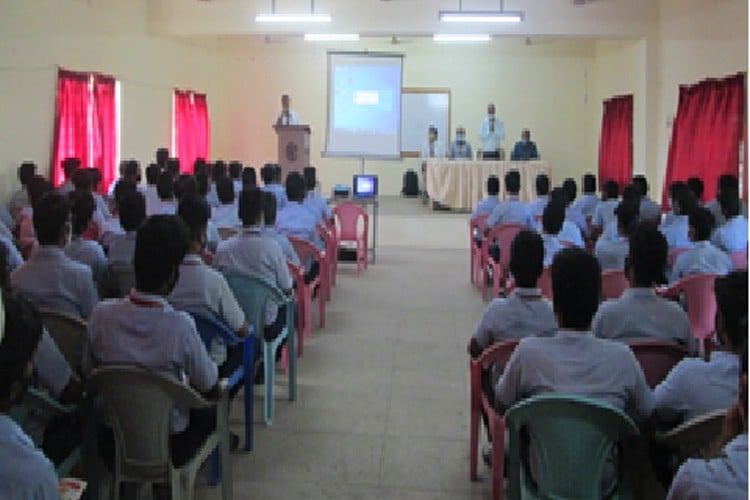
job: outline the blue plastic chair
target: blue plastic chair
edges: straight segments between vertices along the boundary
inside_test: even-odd
[[[505,413],[510,442],[508,460],[508,497],[512,499],[529,498],[553,498],[602,499],[602,474],[614,448],[618,451],[615,489],[609,498],[633,498],[633,475],[639,431],[630,418],[620,410],[603,403],[582,396],[551,394],[544,394],[523,400]],[[534,457],[534,473],[533,478],[530,470],[529,457]]]
[[[296,398],[297,382],[297,369],[296,362],[297,358],[294,312],[294,302],[292,298],[287,296],[276,286],[260,276],[248,274],[228,273],[226,277],[228,283],[245,315],[248,322],[259,334],[264,331],[266,304],[270,299],[277,304],[286,306],[286,325],[282,331],[273,341],[269,342],[262,337],[264,364],[265,385],[264,398],[264,420],[267,425],[271,425],[274,407],[273,391],[275,383],[275,371],[276,367],[275,352],[286,338],[288,343],[287,349],[289,361],[289,400],[293,402]]]
[[[228,348],[239,344],[243,344],[243,363],[228,378],[229,389],[244,384],[245,449],[247,451],[252,451],[254,445],[253,440],[253,386],[255,350],[254,345],[254,329],[250,325],[247,337],[240,339],[224,323],[213,317],[191,312],[199,334],[209,351],[213,338],[220,338]]]

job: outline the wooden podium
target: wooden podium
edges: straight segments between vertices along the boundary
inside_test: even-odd
[[[307,125],[289,125],[287,126],[277,125],[273,127],[277,134],[278,138],[278,163],[282,171],[282,185],[288,173],[295,171],[302,173],[303,168],[309,166],[310,154],[310,127]]]

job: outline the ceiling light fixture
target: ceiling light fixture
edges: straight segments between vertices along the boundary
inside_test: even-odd
[[[459,0],[459,8],[455,11],[439,11],[439,21],[449,23],[496,23],[515,24],[524,21],[524,13],[520,11],[506,11],[504,8],[504,0],[500,0],[499,10],[491,11],[463,10],[462,5],[462,0]]]
[[[358,41],[360,37],[359,34],[340,34],[330,33],[332,34],[324,33],[308,33],[304,35],[304,41],[321,42],[330,42],[339,41],[354,42]]]
[[[271,5],[271,13],[259,14],[255,16],[255,21],[259,23],[326,23],[331,22],[332,18],[331,14],[316,14],[314,0],[311,0],[310,5],[310,13],[286,14],[281,14],[276,12],[276,1],[272,0]]]
[[[487,34],[435,34],[433,37],[433,41],[441,43],[450,43],[473,42],[488,42],[491,40],[491,36]]]

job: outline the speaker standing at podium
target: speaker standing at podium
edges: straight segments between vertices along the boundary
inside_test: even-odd
[[[300,123],[299,117],[296,112],[290,109],[290,98],[288,94],[284,94],[281,98],[282,109],[278,116],[275,124],[278,126],[299,125]]]
[[[487,114],[482,123],[480,131],[480,138],[482,142],[482,155],[484,160],[499,160],[500,156],[500,142],[505,139],[504,123],[495,116],[495,105],[491,103],[487,107]]]

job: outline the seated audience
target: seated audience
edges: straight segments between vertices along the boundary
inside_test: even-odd
[[[741,204],[739,193],[731,189],[723,190],[719,201],[721,206],[722,212],[725,222],[715,230],[711,240],[715,246],[729,253],[746,250],[748,245],[748,219],[740,214],[741,208]]]
[[[170,157],[167,161],[165,166],[163,170],[171,175],[175,181],[180,174],[181,170],[181,166],[179,158],[174,157]]]
[[[566,194],[568,199],[566,211],[566,220],[576,225],[583,237],[588,237],[589,229],[584,215],[576,206],[575,202],[577,195],[577,186],[575,180],[570,177],[563,182],[562,187]]]
[[[286,193],[285,198],[288,200],[283,208],[278,209],[276,224],[276,229],[282,234],[308,240],[322,250],[326,249],[324,243],[317,230],[317,219],[310,211],[305,208],[303,204],[305,196],[305,184],[302,175],[297,172],[293,172],[288,175],[286,182]],[[278,200],[280,200],[277,195],[277,207],[279,207]]]
[[[238,215],[238,209],[235,197],[235,191],[233,183],[231,179],[227,177],[221,177],[216,184],[216,190],[219,204],[211,210],[211,220],[217,228],[235,228],[241,226],[241,222]]]
[[[98,285],[100,289],[110,286],[111,278],[107,257],[98,241],[85,240],[82,236],[89,226],[95,209],[94,199],[91,193],[74,191],[69,196],[71,215],[71,240],[63,251],[70,259],[86,265],[91,269],[94,280]]]
[[[316,191],[317,180],[316,179],[316,171],[314,167],[308,166],[303,169],[303,177],[305,182],[306,194],[303,204],[316,218],[318,223],[325,226],[333,222],[333,215],[326,199]]]
[[[604,183],[602,194],[603,194],[602,200],[597,206],[595,210],[592,225],[600,235],[600,238],[610,239],[617,238],[617,220],[614,211],[619,204],[618,198],[619,196],[619,187],[616,181],[610,180]]]
[[[9,414],[12,407],[21,401],[33,377],[32,359],[38,347],[43,330],[41,319],[33,307],[22,297],[3,293],[0,299],[0,463],[0,498],[21,498],[50,500],[60,498],[59,481],[53,464],[36,446],[32,440],[14,421]]]
[[[486,185],[487,196],[478,202],[470,217],[471,220],[480,215],[490,215],[494,209],[500,202],[498,197],[500,185],[498,177],[494,175],[491,175],[487,178]]]
[[[573,205],[574,210],[579,212],[586,218],[587,222],[593,219],[599,200],[596,194],[596,176],[589,173],[583,176],[583,194]]]
[[[635,175],[632,180],[632,185],[636,187],[640,196],[639,217],[639,221],[649,221],[658,224],[661,220],[661,214],[662,214],[660,205],[655,202],[648,197],[649,186],[646,177],[643,175]]]
[[[676,303],[655,294],[654,286],[663,282],[667,256],[667,245],[665,239],[651,223],[639,223],[630,236],[628,255],[625,264],[625,274],[630,284],[630,288],[624,291],[620,298],[606,301],[600,305],[592,324],[592,333],[597,337],[625,342],[634,341],[667,341],[686,346],[690,351],[694,350],[694,342],[689,321],[686,312]]]
[[[287,204],[287,196],[284,187],[282,186],[274,164],[265,164],[261,169],[261,177],[265,185],[261,189],[265,192],[271,192],[276,196],[277,202],[277,210],[280,214]]]
[[[694,246],[678,256],[673,267],[670,281],[674,282],[691,275],[702,273],[709,273],[723,276],[732,271],[733,265],[728,255],[710,243],[711,231],[713,224],[713,218],[709,210],[701,207],[695,206],[688,215],[689,225],[689,236]]]
[[[600,264],[602,271],[623,270],[625,266],[625,260],[629,251],[629,238],[634,228],[638,221],[638,213],[639,207],[632,203],[623,202],[615,209],[615,213],[618,223],[618,238],[614,239],[610,239],[602,238],[597,241],[595,248],[595,255]]]
[[[39,245],[28,260],[11,273],[11,287],[31,300],[38,309],[60,312],[85,319],[89,317],[98,300],[91,269],[87,266],[70,259],[63,251],[70,236],[70,205],[64,197],[56,193],[47,193],[34,207],[33,222]]]
[[[656,403],[655,414],[661,422],[671,425],[675,425],[712,412],[729,408],[737,397],[737,388],[736,381],[740,371],[740,358],[747,345],[748,333],[742,324],[748,313],[748,276],[746,271],[732,273],[725,277],[717,278],[714,287],[717,305],[716,332],[720,344],[711,351],[708,363],[699,358],[686,358],[675,365],[665,379],[655,388],[654,393]]]
[[[156,213],[157,207],[159,203],[159,196],[157,190],[157,185],[161,172],[161,168],[156,164],[150,164],[146,169],[146,187],[143,194],[144,194],[146,205],[146,214],[149,216]]]
[[[248,166],[243,169],[242,174],[242,189],[247,190],[251,188],[257,187],[257,177],[255,167]],[[239,192],[238,195],[239,198]]]
[[[217,188],[218,182],[222,179],[227,178],[227,168],[225,162],[218,160],[211,167],[211,181],[208,192],[206,196],[207,201],[211,207],[216,207],[221,203],[218,197]]]
[[[267,236],[276,241],[282,250],[286,260],[297,266],[301,264],[296,252],[286,236],[278,232],[276,228],[277,207],[276,198],[272,193],[263,192],[263,226],[260,232],[265,236]]]
[[[728,174],[722,174],[717,181],[716,195],[715,199],[705,204],[705,207],[710,211],[714,218],[715,227],[721,227],[726,221],[723,214],[720,201],[722,194],[725,190],[736,192],[739,192],[739,181],[736,175]]]
[[[243,229],[238,235],[219,243],[213,262],[215,267],[225,273],[234,273],[257,275],[276,285],[287,294],[291,293],[293,283],[287,264],[280,246],[271,238],[262,234],[261,229],[263,213],[263,192],[257,189],[241,192],[239,203],[240,216],[243,223]],[[264,336],[269,341],[277,337],[285,327],[286,315],[285,306],[269,301],[266,305],[266,316]]]
[[[73,176],[74,192],[94,194],[94,182],[101,176],[97,177],[98,170],[91,168],[80,168],[74,172]],[[91,222],[91,227],[85,228],[86,236],[99,241],[102,232],[105,226],[105,214],[99,211],[95,203],[95,207]]]
[[[153,215],[174,215],[176,212],[177,202],[174,196],[174,187],[175,177],[168,171],[164,171],[159,176],[157,184],[157,192],[159,200],[155,205]]]
[[[585,244],[580,227],[575,223],[566,217],[563,222],[562,228],[558,234],[557,237],[560,242],[567,246],[575,246],[579,248],[584,248]],[[570,202],[569,193],[562,188],[554,188],[550,195],[550,202],[554,201],[562,204],[565,208],[567,215]]]
[[[703,204],[704,183],[702,179],[698,177],[691,177],[686,180],[686,185],[693,195],[697,203]]]
[[[542,217],[542,237],[544,248],[544,259],[543,263],[544,267],[550,267],[555,255],[565,247],[560,242],[558,236],[562,229],[564,223],[565,213],[565,206],[563,202],[559,200],[553,200],[548,203],[545,208]]]
[[[58,187],[57,192],[62,195],[66,196],[75,189],[73,178],[75,173],[81,166],[81,160],[73,157],[62,159],[61,165],[64,175],[65,180],[63,184]]]
[[[87,170],[91,179],[91,193],[94,198],[95,204],[95,212],[99,214],[104,221],[112,217],[108,206],[106,202],[99,192],[102,180],[102,176],[101,171],[97,168],[90,168],[85,170]]]
[[[689,225],[688,214],[698,205],[692,193],[683,182],[678,181],[671,184],[669,189],[670,197],[671,213],[666,215],[659,228],[660,232],[664,235],[668,243],[670,250],[681,248],[692,248],[693,244],[689,237]]]
[[[520,173],[516,170],[510,170],[505,175],[504,179],[506,194],[505,200],[499,202],[493,210],[487,220],[487,228],[490,229],[501,224],[521,224],[531,229],[536,227],[530,213],[528,205],[520,201],[520,196],[521,182]]]
[[[21,215],[21,210],[26,207],[30,206],[30,203],[28,191],[28,185],[31,180],[36,174],[37,165],[33,162],[28,161],[22,163],[18,170],[18,177],[21,185],[20,189],[13,194],[9,204],[9,210],[16,224],[20,223]],[[13,227],[8,228],[13,230]]]
[[[241,177],[243,169],[242,163],[238,161],[231,161],[228,166],[229,178],[231,179],[235,193],[237,197],[242,190],[243,186]]]
[[[125,234],[120,219],[120,213],[119,204],[127,194],[139,192],[136,183],[130,177],[124,176],[116,183],[112,195],[111,211],[112,217],[105,222],[105,226],[101,237],[101,241],[104,248],[108,249],[113,238]]]
[[[146,218],[146,204],[145,197],[139,192],[135,191],[124,194],[118,201],[118,206],[119,218],[124,234],[119,234],[113,237],[110,242],[108,252],[108,261],[114,266],[129,267],[133,265],[133,260],[135,249],[137,230]]]
[[[540,227],[543,212],[549,200],[550,183],[549,178],[546,174],[542,173],[537,175],[535,182],[535,186],[537,198],[528,204],[530,214],[535,223],[537,228]]]
[[[44,195],[53,190],[52,186],[46,179],[41,176],[34,176],[29,182],[28,189],[30,205],[22,209],[21,214],[21,219],[19,225],[19,234],[18,238],[19,246],[23,255],[27,257],[31,254],[32,250],[37,244],[34,227],[33,214],[33,208]]]

